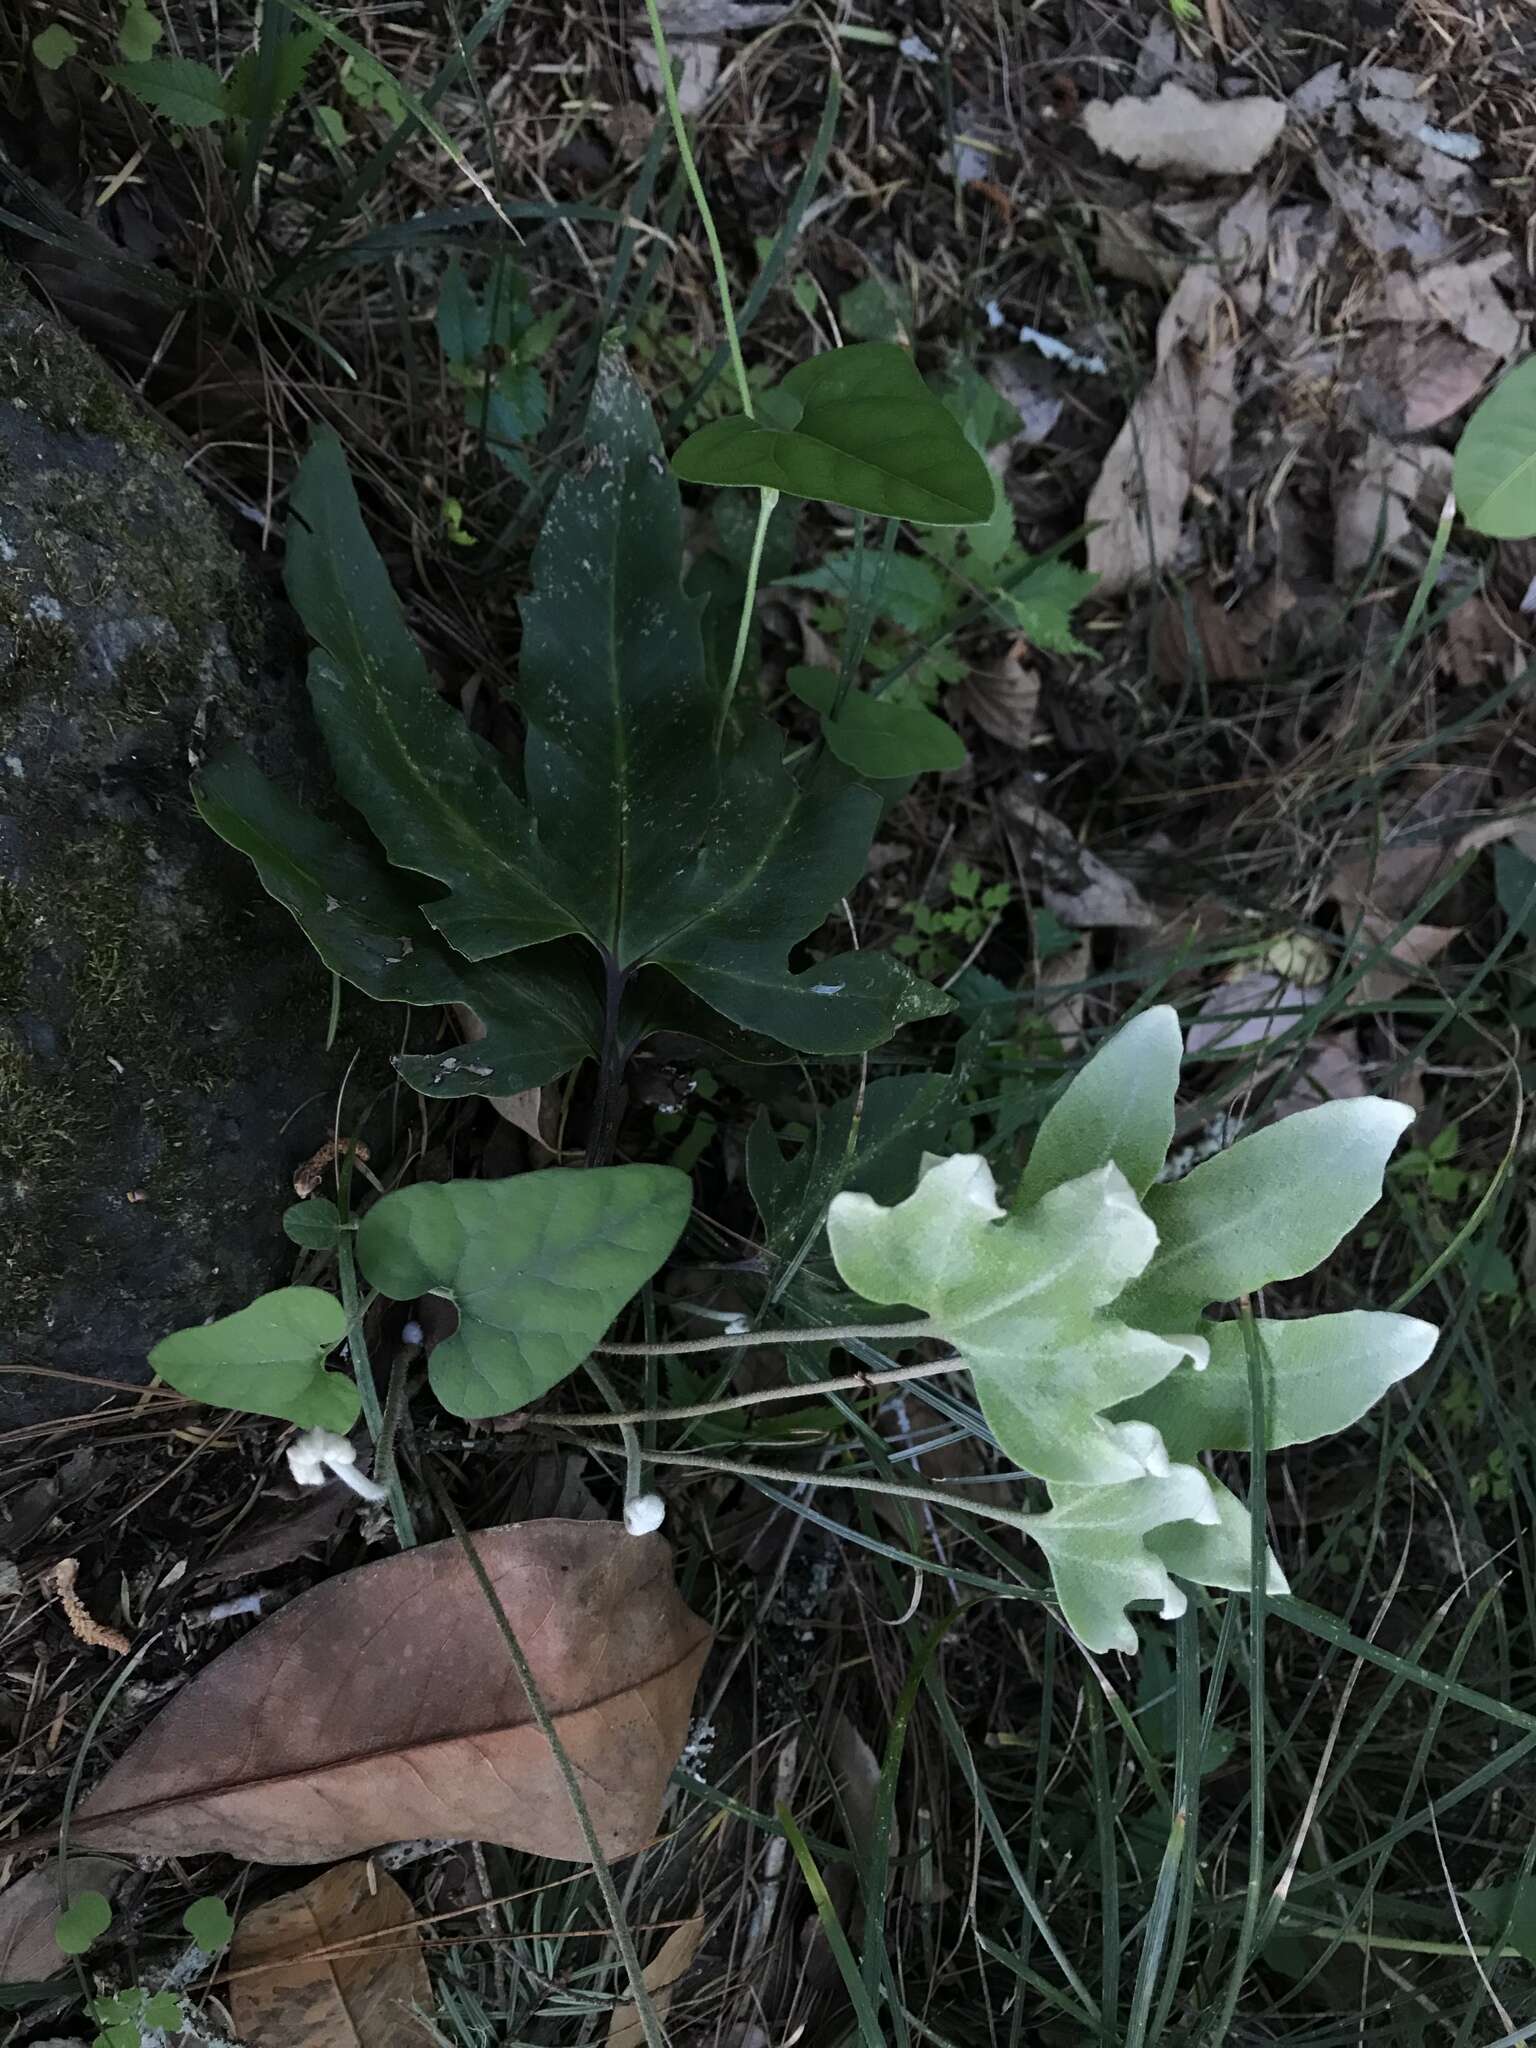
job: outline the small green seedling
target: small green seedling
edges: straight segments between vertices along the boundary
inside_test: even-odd
[[[67,1955],[84,1954],[110,1927],[113,1915],[108,1899],[98,1891],[86,1890],[77,1894],[60,1914],[54,1925],[54,1940],[60,1950]]]
[[[181,2028],[185,2023],[184,2009],[180,1997],[168,1992],[149,1993],[141,1986],[130,1986],[122,1991],[93,1999],[87,2006],[88,2013],[101,2029],[92,2043],[92,2048],[140,2048],[150,2032]]]
[[[207,1954],[215,1954],[231,1940],[234,1932],[234,1921],[223,1901],[215,1896],[205,1896],[194,1901],[183,1914],[183,1926],[193,1941]]]
[[[952,974],[960,964],[963,953],[979,943],[1011,900],[1011,886],[1004,880],[983,887],[980,872],[965,862],[957,862],[950,876],[950,903],[936,908],[916,901],[905,905],[914,929],[892,941],[893,952],[912,961],[918,973],[928,978]]]
[[[1171,1137],[1182,1042],[1174,1010],[1163,1006],[1132,1021],[1079,1074],[1043,1123],[1011,1213],[1000,1207],[988,1162],[965,1154],[930,1162],[912,1195],[888,1208],[866,1194],[842,1193],[831,1204],[827,1230],[841,1278],[866,1301],[924,1309],[929,1335],[948,1340],[971,1373],[984,1416],[1005,1453],[1050,1484],[1052,1510],[1020,1521],[1048,1556],[1065,1617],[1091,1650],[1136,1648],[1126,1605],[1153,1598],[1167,1617],[1182,1612],[1187,1598],[1174,1578],[1241,1590],[1251,1583],[1249,1509],[1193,1460],[1210,1450],[1284,1447],[1343,1429],[1429,1356],[1435,1327],[1402,1314],[1358,1312],[1288,1321],[1213,1319],[1207,1310],[1314,1269],[1380,1197],[1385,1165],[1412,1112],[1376,1098],[1323,1104],[1249,1136],[1172,1184],[1157,1183]],[[1286,1587],[1273,1558],[1264,1563],[1272,1592]],[[1263,1412],[1255,1418],[1249,1387],[1256,1365]]]
[[[448,268],[437,310],[437,330],[450,380],[461,388],[465,422],[481,436],[489,453],[522,483],[532,481],[524,449],[549,421],[549,399],[541,367],[570,309],[567,302],[540,316],[533,313],[525,275],[509,257],[496,260],[481,292],[473,291],[456,256]],[[450,539],[461,545],[474,545],[474,536],[463,532],[461,506],[456,517],[446,516]],[[457,500],[445,501],[445,517]]]

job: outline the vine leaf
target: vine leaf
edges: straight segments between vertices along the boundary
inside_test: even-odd
[[[832,713],[838,694],[838,678],[829,670],[798,666],[790,669],[786,681],[796,697],[821,713],[822,734],[834,755],[857,773],[876,781],[964,767],[967,755],[963,740],[945,721],[918,703],[891,701],[852,688],[834,717]]]
[[[451,1540],[406,1551],[329,1579],[261,1624],[184,1686],[77,1809],[71,1832],[86,1848],[173,1855],[224,1853],[257,1863],[320,1863],[404,1839],[446,1837],[499,1843],[530,1855],[586,1863],[588,1852],[567,1792],[463,1545]],[[617,1859],[649,1844],[712,1634],[675,1590],[669,1548],[659,1536],[631,1537],[620,1523],[545,1519],[476,1533],[471,1539],[570,1757],[604,1853]]]
[[[1061,1184],[1113,1162],[1136,1195],[1145,1196],[1165,1161],[1174,1130],[1176,1090],[1183,1046],[1176,1010],[1166,1004],[1146,1011],[1126,1024],[1082,1067],[1046,1117],[1030,1151],[1017,1200],[1020,1207],[1034,1203]]]
[[[297,1285],[267,1293],[236,1312],[203,1325],[175,1332],[159,1341],[148,1354],[152,1370],[177,1391],[204,1404],[284,1419],[305,1428],[319,1427],[345,1434],[357,1420],[361,1401],[352,1379],[325,1369],[325,1359],[346,1334],[346,1317],[337,1299],[317,1288]]]
[[[1536,534],[1536,357],[1528,357],[1513,367],[1474,410],[1456,447],[1453,480],[1456,501],[1466,521],[1475,531],[1500,538],[1523,538]]]
[[[1308,1272],[1329,1255],[1381,1196],[1386,1161],[1414,1113],[1397,1102],[1371,1097],[1320,1104],[1267,1127],[1203,1163],[1179,1181],[1151,1188],[1145,1203],[1158,1235],[1157,1253],[1122,1305],[1123,1314],[1157,1329],[1189,1329],[1205,1307]]]
[[[867,513],[941,526],[976,524],[989,518],[994,500],[991,474],[947,408],[928,389],[906,349],[891,343],[867,343],[831,350],[797,366],[758,400],[760,417],[735,416],[711,423],[689,437],[673,456],[672,470],[687,482],[723,486],[754,486],[797,497],[836,502]]]
[[[504,1180],[424,1183],[386,1195],[371,1208],[358,1230],[357,1260],[370,1283],[392,1299],[408,1301],[430,1292],[448,1298],[458,1310],[458,1329],[434,1348],[429,1363],[430,1384],[444,1407],[462,1418],[481,1418],[524,1407],[580,1366],[620,1309],[669,1256],[686,1222],[692,1198],[688,1176],[670,1167],[627,1165],[586,1170],[553,1168]]]
[[[1288,1321],[1257,1319],[1266,1390],[1266,1442],[1271,1450],[1306,1442],[1350,1428],[1387,1390],[1426,1362],[1439,1334],[1435,1326],[1410,1316],[1379,1311],[1354,1311]],[[1182,1365],[1164,1381],[1116,1411],[1121,1418],[1143,1420],[1159,1428],[1172,1457],[1184,1460],[1206,1450],[1243,1450],[1251,1447],[1251,1410],[1246,1347],[1241,1322],[1204,1322],[1199,1327],[1209,1343],[1209,1366],[1197,1375]]]
[[[1161,1336],[1105,1312],[1153,1256],[1157,1234],[1118,1167],[1111,1163],[1054,1189],[1032,1208],[1004,1215],[988,1161],[978,1155],[957,1155],[930,1165],[907,1200],[887,1208],[863,1193],[840,1193],[830,1205],[828,1228],[833,1259],[843,1280],[868,1301],[883,1304],[911,1303],[930,1315],[933,1334],[953,1343],[973,1378],[983,1413],[1004,1451],[1021,1467],[1051,1481],[1078,1484],[1127,1482],[1168,1463],[1155,1430],[1108,1420],[1104,1411],[1164,1379],[1185,1356],[1204,1357],[1199,1338]]]

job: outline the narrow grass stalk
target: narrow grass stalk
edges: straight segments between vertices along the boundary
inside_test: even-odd
[[[1264,1842],[1267,1759],[1266,1755],[1265,1634],[1268,1596],[1266,1498],[1264,1475],[1268,1440],[1267,1400],[1263,1343],[1249,1304],[1244,1300],[1242,1318],[1248,1377],[1251,1437],[1250,1476],[1250,1673],[1250,1845],[1243,1918],[1218,2022],[1206,2038],[1217,2048],[1228,2041],[1243,1982],[1254,1954],[1264,1878]]]
[[[462,1518],[433,1472],[428,1479],[439,1506],[465,1554],[482,1593],[492,1611],[535,1720],[552,1753],[578,1823],[605,1908],[647,2048],[668,2048],[666,2037],[650,1995],[613,1875],[605,1856],[574,1767],[535,1680],[532,1668]]]
[[[741,407],[748,418],[753,417],[752,396],[745,369],[730,290],[729,277],[713,215],[702,186],[678,96],[669,53],[656,0],[645,0],[647,19],[661,74],[662,88],[684,172],[697,207],[710,253]]]
[[[803,1878],[811,1893],[825,1937],[836,1961],[856,2017],[859,2039],[864,2048],[887,2048],[879,2018],[814,1857],[787,1806],[780,1805],[776,1816],[794,1853]]]

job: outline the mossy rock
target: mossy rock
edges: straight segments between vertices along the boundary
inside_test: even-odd
[[[261,598],[213,511],[155,430],[87,348],[0,274],[0,1073],[0,1426],[93,1403],[100,1391],[16,1368],[129,1381],[147,1378],[146,1351],[167,1331],[225,1312],[288,1276],[293,1256],[278,1227],[293,1171],[331,1132],[343,1073],[363,1031],[368,1043],[348,1085],[349,1128],[372,1098],[388,1102],[386,1046],[399,1018],[350,998],[333,1049],[325,1050],[332,985],[292,924],[197,818],[188,794],[188,767],[206,745],[235,737],[297,792],[315,796],[320,747],[290,661],[279,602]]]

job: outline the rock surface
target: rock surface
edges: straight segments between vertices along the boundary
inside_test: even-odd
[[[142,1381],[147,1348],[168,1331],[229,1310],[289,1275],[294,1255],[279,1230],[292,1172],[327,1136],[355,1034],[325,1051],[331,983],[289,920],[199,821],[188,796],[189,759],[207,741],[237,736],[297,793],[313,793],[319,751],[293,672],[268,658],[274,605],[260,600],[210,505],[98,360],[0,272],[0,1428],[95,1403],[100,1390],[15,1368]],[[360,1062],[347,1101],[365,1104],[387,1072],[380,1054]],[[384,1014],[352,1000],[343,1018],[382,1046]]]

